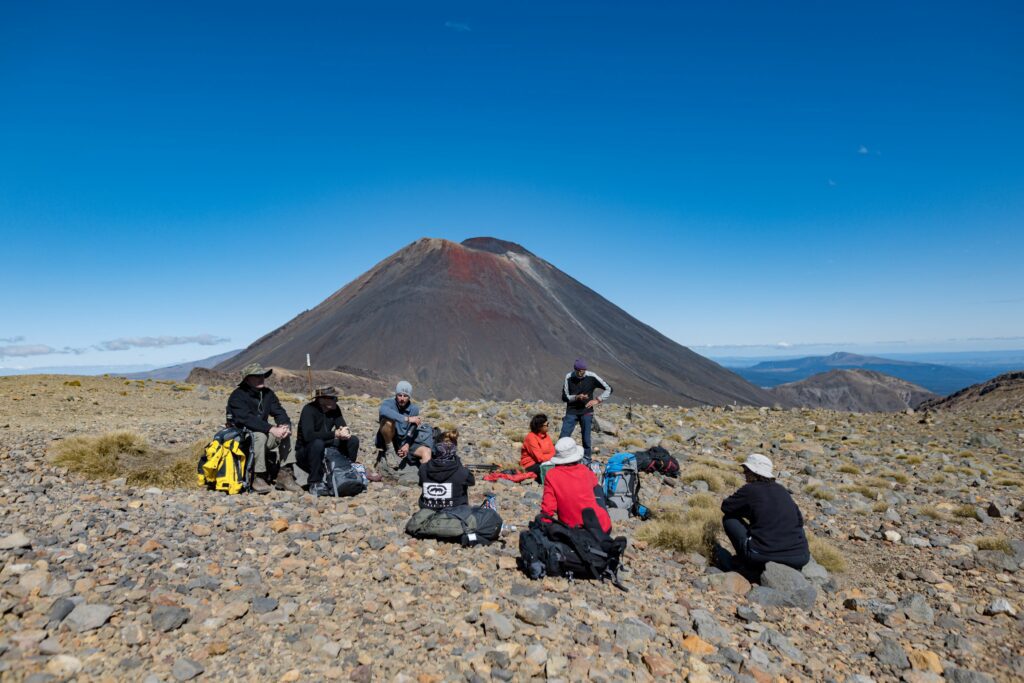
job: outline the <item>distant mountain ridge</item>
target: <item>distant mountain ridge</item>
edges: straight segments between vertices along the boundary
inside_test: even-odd
[[[937,398],[922,405],[921,409],[934,410],[977,410],[990,414],[995,412],[1011,410],[1024,410],[1024,371],[1017,371],[1003,374],[984,382],[967,387],[944,398]]]
[[[935,394],[921,387],[892,376],[869,370],[856,369],[852,370],[832,370],[796,382],[779,385],[770,390],[779,398],[780,403],[796,407],[817,408],[855,412],[895,412],[916,408],[925,401],[940,398]]]
[[[310,353],[315,368],[358,367],[385,376],[397,376],[413,382],[417,397],[559,400],[562,381],[577,356],[587,359],[591,369],[612,384],[616,400],[681,405],[740,403],[767,406],[775,400],[769,393],[662,335],[541,258],[514,243],[487,237],[469,239],[460,244],[440,239],[423,238],[394,253],[316,306],[262,337],[237,356],[216,366],[219,371],[235,371],[251,361],[295,370],[304,366],[306,353]]]
[[[987,378],[982,374],[942,365],[898,360],[840,352],[825,356],[814,356],[794,359],[765,361],[746,368],[732,368],[735,372],[754,384],[763,387],[772,387],[801,380],[836,369],[865,369],[899,378],[940,395],[946,395]]]
[[[127,379],[144,379],[181,381],[186,379],[194,368],[212,368],[218,364],[226,361],[240,353],[241,349],[233,350],[198,360],[174,365],[147,371],[124,374]]]

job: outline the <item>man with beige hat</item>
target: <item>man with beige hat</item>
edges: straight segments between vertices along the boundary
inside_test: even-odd
[[[722,502],[723,526],[736,554],[735,559],[746,572],[759,575],[767,562],[774,562],[800,569],[810,561],[809,547],[803,527],[804,520],[800,511],[787,489],[775,481],[772,461],[763,454],[753,453],[748,456],[742,466],[746,484]]]
[[[270,492],[273,475],[268,467],[268,456],[280,465],[274,482],[278,489],[301,492],[301,488],[296,482],[290,468],[295,462],[289,439],[291,432],[291,421],[274,392],[264,382],[272,373],[272,369],[266,369],[258,363],[250,363],[241,370],[242,381],[230,395],[227,406],[227,423],[237,428],[248,429],[252,436],[253,465],[254,469],[253,491],[262,494]],[[272,416],[275,424],[268,422]]]

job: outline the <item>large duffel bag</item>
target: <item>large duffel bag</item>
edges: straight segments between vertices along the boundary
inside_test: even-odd
[[[499,538],[503,520],[495,510],[481,506],[472,507],[467,504],[441,510],[426,508],[420,509],[411,517],[406,526],[406,533],[416,538],[431,539],[458,542],[464,546],[488,544]]]

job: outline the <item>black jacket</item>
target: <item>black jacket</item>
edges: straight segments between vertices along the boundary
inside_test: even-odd
[[[244,427],[255,432],[268,433],[272,426],[267,418],[272,415],[276,424],[290,424],[290,419],[273,391],[268,388],[256,389],[243,382],[230,395],[227,405],[227,423],[238,428]]]
[[[297,446],[302,447],[318,439],[328,443],[335,438],[334,431],[347,425],[339,406],[326,414],[320,407],[318,401],[314,400],[303,407],[300,415],[297,438]]]
[[[769,561],[777,561],[789,564],[805,564],[809,559],[809,547],[803,527],[803,516],[787,490],[775,481],[757,481],[746,484],[722,502],[721,508],[725,516],[746,519],[749,523],[749,548]]]
[[[461,505],[468,505],[468,488],[476,483],[473,473],[463,466],[458,456],[442,461],[432,460],[419,467],[419,480],[421,487],[421,495],[419,499],[419,508],[445,509]]]
[[[595,391],[599,388],[603,389],[603,393],[598,398],[602,401],[606,400],[612,393],[611,386],[596,374],[587,370],[583,378],[577,377],[575,372],[568,373],[563,383],[562,394],[562,401],[567,404],[566,415],[577,415],[593,413],[593,408],[587,410],[586,403],[593,399]],[[579,394],[584,394],[588,397],[583,401],[579,401],[574,397]]]

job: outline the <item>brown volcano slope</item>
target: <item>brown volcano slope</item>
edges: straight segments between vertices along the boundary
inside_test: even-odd
[[[684,405],[733,403],[767,405],[776,401],[771,395],[711,361],[674,342],[519,245],[490,238],[473,238],[459,244],[444,240],[424,238],[395,253],[318,305],[253,343],[249,348],[215,368],[234,371],[253,361],[278,367],[301,368],[309,352],[317,368],[348,366],[412,380],[418,397],[559,400],[562,379],[576,357],[585,357],[593,370],[612,384],[617,400]]]
[[[946,397],[929,401],[920,407],[928,410],[965,409],[990,413],[1018,410],[1024,411],[1024,371],[1016,371],[1002,374],[985,382],[972,385]]]
[[[828,372],[817,374],[800,381],[779,385],[771,390],[783,404],[805,408],[819,408],[855,412],[896,412],[916,407],[926,400],[937,398],[937,395],[917,385],[886,374],[867,370],[833,370]]]

